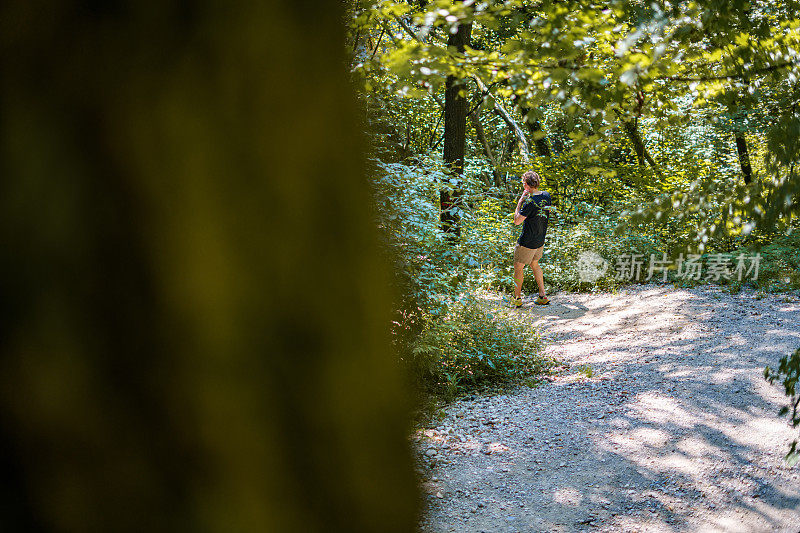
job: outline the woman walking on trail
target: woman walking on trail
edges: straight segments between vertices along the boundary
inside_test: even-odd
[[[512,305],[517,308],[522,306],[521,292],[524,275],[523,267],[527,264],[532,268],[539,292],[539,297],[534,301],[538,305],[546,305],[550,303],[544,288],[543,273],[538,263],[543,254],[543,247],[549,219],[549,212],[551,204],[551,197],[548,191],[539,191],[540,177],[535,171],[526,171],[521,178],[524,190],[518,201],[514,215],[514,225],[523,225],[522,233],[517,242],[514,253],[514,277],[516,285]],[[527,197],[528,202],[523,205]]]

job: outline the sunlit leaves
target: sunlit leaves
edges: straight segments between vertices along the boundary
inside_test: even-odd
[[[724,217],[713,214],[733,204],[745,223],[767,223],[793,211],[797,199],[796,174],[789,175],[800,157],[800,121],[796,110],[800,105],[800,24],[795,13],[784,4],[763,1],[718,3],[690,2],[644,4],[620,1],[607,6],[584,1],[566,3],[513,0],[502,2],[457,2],[438,0],[425,4],[385,0],[371,4],[356,17],[361,28],[372,25],[373,33],[385,32],[389,37],[372,62],[361,62],[367,82],[375,90],[378,72],[383,73],[381,89],[390,88],[408,99],[439,92],[447,75],[464,79],[464,95],[478,78],[491,89],[482,105],[491,108],[492,100],[513,101],[528,108],[553,109],[565,116],[563,134],[570,154],[587,163],[589,169],[608,168],[609,146],[627,143],[619,133],[621,122],[636,120],[642,124],[646,143],[667,168],[669,176],[676,177],[675,187],[696,179],[701,187],[718,182],[719,189],[680,199],[673,215]],[[758,133],[755,142],[766,142],[758,177],[761,189],[745,203],[729,183],[739,183],[737,162],[725,162],[712,153],[719,148],[686,136],[697,128]],[[446,38],[457,24],[472,22],[475,46],[461,53],[445,46]],[[678,154],[666,137],[647,137],[655,132],[674,131],[697,151],[692,157]],[[714,231],[732,231],[728,222],[716,224]],[[530,140],[541,140],[546,132],[534,132]],[[646,211],[655,214],[660,206],[653,204]],[[713,173],[697,161],[717,167]]]

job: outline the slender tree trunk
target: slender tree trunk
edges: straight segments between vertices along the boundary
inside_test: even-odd
[[[477,138],[487,159],[491,162],[492,167],[493,183],[498,187],[502,185],[498,169],[498,163],[486,136],[485,131],[481,123],[478,110],[475,110],[470,116],[471,121],[475,129]]]
[[[531,109],[521,106],[520,107],[520,111],[524,117],[524,121],[530,133],[535,145],[536,151],[539,156],[547,157],[551,157],[551,151],[546,137],[539,137],[538,133],[542,132],[541,123],[537,120],[529,120],[528,115]]]
[[[752,180],[752,170],[750,162],[747,143],[744,134],[745,133],[737,132],[735,138],[739,162],[744,178],[745,184],[750,184]]]
[[[623,124],[624,129],[629,138],[632,142],[637,159],[638,164],[641,168],[645,166],[644,149],[644,145],[635,122],[633,121],[625,121]]]
[[[640,168],[645,166],[645,162],[649,164],[654,171],[659,177],[664,178],[663,174],[655,161],[647,150],[642,139],[635,121],[631,120],[623,123],[624,130],[633,144],[637,157]]]
[[[734,132],[737,153],[745,184],[750,184],[752,180],[752,170],[747,143],[744,131],[740,130]],[[739,99],[735,97],[730,106],[730,109],[738,115],[742,112],[739,107]]]
[[[466,123],[468,108],[468,100],[459,94],[465,87],[458,78],[449,75],[446,81],[444,120],[444,135],[443,160],[451,176],[460,182],[463,172],[466,136]],[[441,211],[440,218],[442,230],[454,237],[460,236],[460,217],[453,210],[460,205],[463,195],[458,184],[452,189],[447,190],[443,189],[440,194]],[[471,28],[471,24],[462,24],[455,34],[451,34],[448,40],[448,46],[456,47],[459,52],[463,52],[469,43]]]

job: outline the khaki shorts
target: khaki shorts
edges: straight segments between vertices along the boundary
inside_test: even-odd
[[[534,261],[542,258],[543,254],[543,246],[535,249],[528,248],[517,244],[514,251],[514,262],[517,263],[529,264]]]

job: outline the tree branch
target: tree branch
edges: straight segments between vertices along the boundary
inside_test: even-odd
[[[370,57],[370,60],[373,59],[377,51],[384,34],[385,34],[386,29],[385,25],[382,29],[380,34],[378,38],[374,49]]]
[[[509,127],[517,139],[520,147],[521,154],[525,163],[528,163],[530,159],[530,152],[527,140],[521,128],[497,99],[494,99],[494,110]],[[471,76],[477,84],[479,89],[484,96],[490,93],[487,88],[477,76]]]
[[[696,82],[727,80],[745,78],[754,75],[767,73],[787,67],[800,65],[800,62],[793,61],[791,62],[786,62],[773,65],[745,73],[728,74],[716,76],[697,77],[675,76],[656,77],[657,80],[673,81]]]
[[[411,37],[420,42],[424,44],[428,44],[413,30],[409,24],[397,15],[393,15],[395,19],[400,25]],[[433,38],[441,43],[446,44],[446,40],[434,35],[428,34]]]
[[[513,119],[506,109],[494,98],[494,110],[507,124],[519,142],[521,155],[526,164],[530,159],[530,153],[528,143],[522,130],[518,124]],[[425,44],[423,40],[416,34],[410,26],[397,16],[395,14],[395,19],[406,31],[413,38],[419,42]],[[481,93],[485,96],[489,94],[489,90],[476,74],[469,76],[476,82]],[[434,96],[443,108],[443,104]]]

